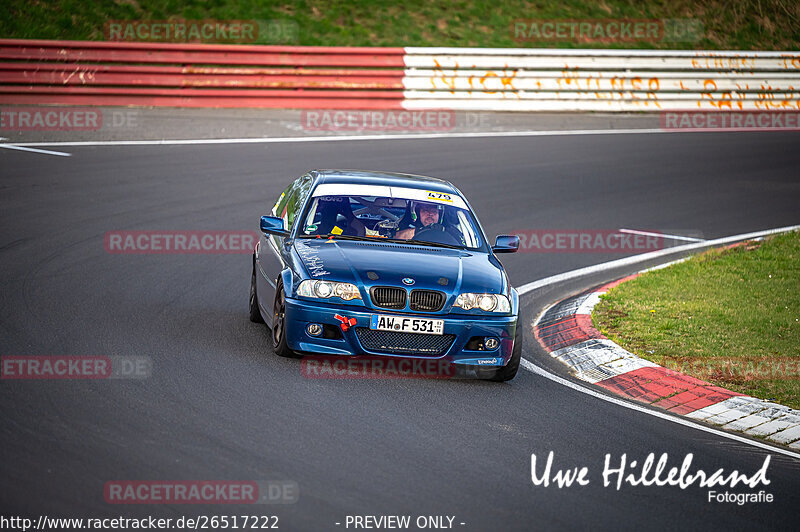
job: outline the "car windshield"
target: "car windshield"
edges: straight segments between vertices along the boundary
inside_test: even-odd
[[[299,238],[330,237],[368,239],[380,239],[394,242],[458,248],[477,249],[482,247],[482,239],[473,217],[462,198],[458,196],[412,189],[378,187],[392,195],[331,194],[314,194],[298,234]]]

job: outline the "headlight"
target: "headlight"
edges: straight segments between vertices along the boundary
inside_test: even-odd
[[[332,294],[333,290],[331,283],[322,281],[318,281],[313,285],[315,296],[322,298],[328,298]]]
[[[346,301],[354,299],[361,299],[360,293],[357,287],[350,283],[344,283],[316,280],[305,280],[298,286],[297,293],[300,296],[326,299],[332,297],[338,297]]]
[[[470,310],[474,308],[478,308],[487,312],[494,312],[505,313],[510,312],[510,304],[508,299],[505,295],[496,294],[462,293],[456,299],[454,306],[466,310]]]

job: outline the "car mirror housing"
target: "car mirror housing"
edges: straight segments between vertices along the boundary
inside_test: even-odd
[[[290,233],[284,230],[283,219],[278,217],[270,216],[262,216],[260,222],[260,228],[262,232],[283,237],[287,237]]]
[[[518,251],[520,240],[518,236],[514,235],[497,235],[495,244],[492,248],[493,253],[513,253]]]

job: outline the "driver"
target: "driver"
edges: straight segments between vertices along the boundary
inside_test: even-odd
[[[425,228],[430,228],[434,227],[434,224],[438,224],[440,216],[439,211],[439,207],[435,205],[427,203],[420,203],[418,208],[420,225],[416,227],[412,227],[398,231],[395,236],[396,239],[408,240],[414,238],[418,232],[420,232]]]

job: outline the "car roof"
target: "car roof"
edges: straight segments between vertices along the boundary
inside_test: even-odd
[[[412,188],[440,192],[460,194],[456,188],[449,182],[445,180],[431,177],[400,173],[354,170],[344,170],[326,169],[324,170],[315,170],[309,173],[317,179],[317,184],[327,183],[332,184],[363,184],[402,187]]]

